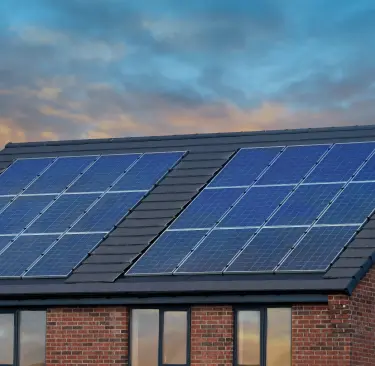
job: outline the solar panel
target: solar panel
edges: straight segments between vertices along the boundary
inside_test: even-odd
[[[318,216],[340,190],[343,184],[318,184],[316,185],[300,185],[297,189],[282,206],[278,212],[271,218],[267,225],[284,225],[288,226],[295,225],[310,225]]]
[[[171,226],[172,229],[193,228],[208,228],[214,226],[215,224],[221,217],[233,204],[245,190],[241,188],[229,188],[227,189],[204,190],[187,208]]]
[[[346,187],[341,195],[334,202],[318,222],[318,224],[338,224],[363,223],[367,217],[371,214],[375,207],[375,183],[351,183]]]
[[[347,181],[355,172],[375,148],[375,143],[371,143],[339,144],[335,145],[323,160],[318,165],[314,171],[308,177],[304,182],[336,182]]]
[[[263,148],[243,149],[238,152],[235,156],[224,168],[210,184],[209,186],[214,187],[246,186],[251,185],[255,180],[271,162],[277,155],[281,151],[281,147],[275,147],[271,148]]]
[[[254,233],[256,229],[242,229],[242,230],[225,229],[223,230],[215,230],[211,232],[181,267],[180,266],[176,273],[206,273],[221,272],[232,258],[250,238]]]
[[[68,189],[68,192],[103,192],[107,190],[113,182],[133,164],[140,156],[140,154],[128,154],[126,155],[114,155],[102,156]]]
[[[66,231],[93,202],[98,198],[98,194],[63,194],[27,229],[26,233],[57,233]]]
[[[328,227],[314,227],[302,240],[286,259],[277,271],[324,271],[336,257],[352,237],[358,227],[332,226]]]
[[[38,214],[52,201],[53,197],[49,196],[20,196],[9,206],[0,214],[0,234],[15,234],[21,232],[36,216]]]
[[[94,162],[97,157],[93,156],[84,156],[80,157],[64,157],[58,158],[54,164],[52,165],[24,192],[28,194],[53,193],[60,193],[92,163]]]
[[[276,186],[272,187],[252,187],[243,197],[239,202],[221,222],[218,227],[261,226],[265,221],[291,191],[293,187],[287,186]]]
[[[0,195],[14,195],[18,194],[29,184],[45,169],[52,163],[53,159],[49,158],[43,158],[41,159],[21,159],[16,161],[6,170],[0,175]]]
[[[11,200],[12,197],[0,197],[0,212],[2,211]]]
[[[57,237],[53,235],[34,235],[30,236],[19,236],[0,256],[0,277],[8,277],[21,276],[28,267],[32,265],[35,260],[51,245]]]
[[[144,192],[130,192],[128,193],[107,193],[74,225],[71,231],[76,232],[109,232],[128,212],[143,196]]]
[[[301,237],[305,230],[305,228],[297,227],[292,228],[263,228],[227,269],[225,273],[232,272],[265,272],[272,271],[298,239]]]
[[[38,277],[61,276],[67,276],[99,243],[104,236],[100,234],[78,234],[76,235],[65,235],[25,274],[25,277]]]
[[[145,154],[138,161],[114,186],[111,190],[113,191],[136,190],[150,190],[167,172],[170,169],[182,158],[183,154],[182,152],[172,152],[168,153],[163,153]]]
[[[322,156],[322,155],[328,151],[329,145],[313,145],[309,146],[293,146],[287,148],[270,168],[260,179],[257,183],[258,185],[283,184],[296,184],[302,179]]]
[[[360,171],[353,180],[356,181],[371,181],[371,180],[375,181],[375,155],[373,155]]]
[[[171,273],[176,267],[198,242],[203,238],[206,233],[206,230],[193,230],[189,231],[166,231],[135,264],[127,273],[130,274],[154,274]]]

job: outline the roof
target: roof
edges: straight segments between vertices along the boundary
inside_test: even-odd
[[[325,273],[263,274],[252,274],[221,276],[208,275],[127,277],[121,276],[129,267],[161,234],[166,228],[212,179],[240,148],[288,145],[305,145],[327,143],[375,141],[375,126],[355,126],[326,128],[248,132],[122,138],[22,143],[9,143],[0,154],[0,170],[5,169],[14,159],[21,158],[39,157],[175,151],[189,151],[182,159],[83,262],[67,279],[0,279],[0,305],[18,304],[20,300],[32,303],[43,299],[52,303],[64,302],[78,303],[84,301],[115,301],[123,303],[135,303],[145,301],[165,302],[202,301],[249,301],[249,295],[255,301],[266,301],[265,295],[276,302],[275,297],[286,296],[284,301],[291,301],[290,296],[302,296],[314,302],[331,293],[350,293],[373,264],[375,249],[375,217],[371,217],[329,270]]]

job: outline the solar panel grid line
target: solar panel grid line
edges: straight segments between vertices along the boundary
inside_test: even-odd
[[[341,224],[337,223],[339,224],[315,224],[314,227],[340,227],[353,226],[355,227],[359,225],[362,225],[362,223],[349,223]]]
[[[290,251],[282,258],[278,264],[274,269],[273,272],[277,272],[278,270],[283,264],[291,254],[295,248],[299,247],[298,246],[301,242],[314,227],[315,225],[319,220],[328,210],[331,206],[341,195],[344,191],[346,187],[348,187],[350,183],[354,180],[356,176],[371,158],[371,157],[375,155],[375,149],[373,149],[373,150],[367,157],[359,166],[350,178],[344,185],[338,193],[334,196],[330,202],[321,212],[315,220],[311,225],[306,231],[304,235],[298,240]],[[375,212],[375,208],[374,211],[372,212]]]
[[[266,167],[247,189],[246,189],[232,205],[220,218],[216,223],[208,232],[205,237],[202,238],[194,247],[181,261],[176,267],[172,273],[173,274],[185,263],[194,252],[202,243],[206,238],[214,229],[218,227],[221,222],[242,199],[246,194],[256,183],[270,168],[278,159],[282,154],[283,150],[284,152],[286,148],[285,146]],[[200,196],[198,194],[198,196],[196,198]]]
[[[330,182],[310,182],[302,183],[303,186],[307,186],[322,185],[329,185],[340,184],[344,184],[348,181],[334,181]]]
[[[233,155],[225,166],[221,169],[210,183],[203,189],[212,189],[214,188],[219,189],[233,187],[243,188],[251,186],[255,184],[265,173],[269,168],[279,157],[287,147],[288,146],[270,146],[268,147],[263,147],[245,148],[241,148]],[[241,151],[259,149],[273,149],[275,148],[280,148],[280,150],[264,169],[256,178],[250,185],[228,186],[211,186],[220,176],[222,172],[226,169],[230,168],[230,165]]]
[[[281,208],[295,192],[298,188],[316,168],[322,160],[326,157],[333,147],[333,143],[327,150],[318,160],[299,182],[295,186],[293,190],[289,193],[279,205],[270,215],[254,234],[236,254],[227,264],[225,268],[223,269],[222,273],[224,274],[235,261],[258,234],[277,213]]]
[[[364,184],[371,183],[375,183],[375,180],[358,180],[354,181],[354,180],[350,183],[353,184]]]

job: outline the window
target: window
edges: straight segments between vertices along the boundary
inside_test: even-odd
[[[189,323],[189,312],[185,309],[133,309],[131,313],[131,348],[130,352],[131,366],[145,366],[188,365],[188,359],[189,339],[188,335]]]
[[[236,336],[235,334],[236,346],[235,361],[236,366],[291,366],[291,308],[263,308],[261,309],[239,309],[236,313]]]
[[[46,323],[46,313],[43,311],[15,311],[17,312],[0,313],[0,365],[13,366],[43,366],[45,363],[45,345]]]

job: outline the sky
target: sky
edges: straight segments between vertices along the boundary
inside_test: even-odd
[[[0,148],[8,141],[16,142],[63,139],[239,131],[373,124],[375,116],[375,0],[131,0],[0,0]]]

